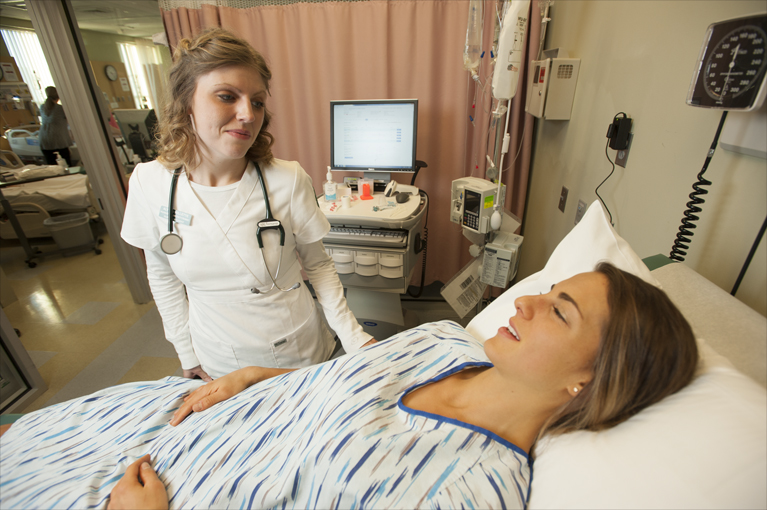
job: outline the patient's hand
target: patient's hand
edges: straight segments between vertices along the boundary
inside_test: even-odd
[[[295,370],[296,369],[286,369],[255,367],[247,367],[226,375],[198,388],[184,398],[184,403],[174,414],[169,424],[175,426],[182,422],[184,418],[192,412],[201,412],[218,403],[232,397],[252,385],[264,380]]]
[[[123,477],[115,486],[110,496],[108,510],[135,509],[162,509],[169,509],[169,501],[165,487],[149,463],[151,455],[147,454],[129,466]]]

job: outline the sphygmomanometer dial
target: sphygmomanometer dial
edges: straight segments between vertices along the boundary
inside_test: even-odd
[[[715,23],[710,26],[702,49],[697,72],[688,95],[688,105],[725,109],[747,110],[755,108],[765,95],[764,80],[767,67],[767,15],[764,14]]]

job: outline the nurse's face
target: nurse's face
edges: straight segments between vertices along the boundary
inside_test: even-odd
[[[189,112],[198,138],[198,148],[205,162],[215,165],[225,165],[233,161],[241,161],[253,143],[263,124],[267,91],[264,81],[257,71],[243,66],[227,66],[212,71],[199,77]]]
[[[509,319],[509,325],[500,328],[497,335],[485,342],[485,351],[497,369],[511,380],[526,385],[533,390],[575,393],[574,388],[580,389],[592,379],[592,365],[600,344],[602,328],[610,316],[607,300],[608,279],[600,273],[585,273],[556,284],[548,294],[520,297],[515,302],[517,314]]]

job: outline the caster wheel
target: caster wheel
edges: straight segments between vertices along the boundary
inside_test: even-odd
[[[102,254],[102,251],[100,249],[96,249],[95,252],[98,255]]]
[[[30,262],[27,264],[29,268],[34,268],[38,265],[37,264],[33,262]]]
[[[104,242],[104,240],[103,239],[99,239],[98,242],[98,244],[103,244]]]

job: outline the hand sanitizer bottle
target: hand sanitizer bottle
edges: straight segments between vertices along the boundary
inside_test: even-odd
[[[59,152],[55,152],[56,160],[56,164],[61,167],[65,169],[67,168],[67,163],[65,159],[60,156]]]
[[[333,201],[337,199],[336,192],[336,184],[332,181],[331,169],[328,165],[327,170],[327,181],[324,185],[324,192],[326,201]]]

